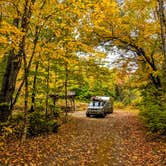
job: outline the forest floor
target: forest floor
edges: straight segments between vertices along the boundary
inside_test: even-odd
[[[166,165],[166,140],[163,138],[154,137],[147,135],[147,132],[140,120],[137,114],[129,111],[117,110],[112,114],[108,115],[104,118],[85,118],[85,111],[80,111],[73,113],[70,118],[69,122],[61,126],[57,134],[51,134],[46,136],[42,136],[34,138],[28,139],[24,145],[19,146],[19,142],[12,142],[6,145],[6,148],[2,151],[0,151],[0,165],[10,165],[17,166],[21,165],[30,166],[82,166],[129,166],[162,166]]]

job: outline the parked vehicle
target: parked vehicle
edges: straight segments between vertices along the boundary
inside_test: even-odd
[[[92,97],[86,112],[86,116],[89,117],[92,115],[96,116],[100,116],[104,117],[108,114],[113,113],[113,103],[110,98],[111,97],[103,96],[94,96],[96,97]]]

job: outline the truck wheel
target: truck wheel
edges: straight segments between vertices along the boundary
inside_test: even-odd
[[[90,117],[90,115],[88,114],[86,114],[86,117]]]
[[[102,118],[105,118],[106,114],[104,114],[106,113],[102,114]]]

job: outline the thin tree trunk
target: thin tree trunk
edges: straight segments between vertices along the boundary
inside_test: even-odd
[[[31,112],[33,112],[35,111],[35,103],[36,89],[36,85],[37,75],[39,63],[38,61],[36,64],[35,71],[35,73],[33,82],[33,86],[31,100],[31,110],[30,108]]]
[[[65,66],[65,85],[64,83],[65,91],[65,123],[67,120],[67,115],[68,109],[67,111],[68,107],[68,99],[67,101],[68,97],[67,95],[69,94],[67,94],[68,88],[68,65],[66,61]]]
[[[24,62],[24,74],[25,86],[25,90],[24,94],[25,92],[24,101],[24,127],[21,143],[22,143],[26,140],[28,125],[28,77],[27,62],[27,58],[25,53],[23,58]]]
[[[27,13],[25,12],[25,15],[23,18],[25,17],[25,21],[24,23],[26,28],[25,29],[25,36],[24,34],[23,39],[24,43],[23,41],[22,46],[23,44],[22,48],[21,52],[22,51],[24,66],[24,72],[25,88],[24,104],[24,128],[22,136],[21,143],[24,143],[26,139],[27,135],[28,125],[28,71],[27,60],[27,56],[25,52],[25,42],[26,34],[28,30],[29,20],[27,19],[30,19],[32,13],[31,8],[33,6],[29,6],[29,10],[27,6],[25,6],[25,11],[26,11],[27,8],[27,12]],[[28,4],[28,0],[27,0],[25,4],[25,5],[29,5]],[[34,5],[35,0],[31,0],[31,1]]]
[[[74,106],[73,110],[75,113],[76,107],[75,102],[75,98],[73,98],[73,108]]]
[[[47,118],[48,112],[48,104],[49,90],[49,84],[50,70],[50,60],[48,57],[48,61],[47,72],[46,85],[46,107],[45,114]]]
[[[2,6],[0,4],[0,26],[1,28],[2,18]]]

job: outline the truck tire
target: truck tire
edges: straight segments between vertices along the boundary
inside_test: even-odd
[[[90,117],[90,115],[88,114],[86,114],[86,117]]]
[[[102,115],[102,118],[105,118],[106,114],[104,112]]]

